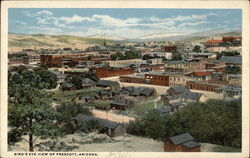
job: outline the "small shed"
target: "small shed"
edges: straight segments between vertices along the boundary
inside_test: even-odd
[[[95,117],[96,116],[91,116],[83,114],[79,114],[75,117],[71,119],[77,122],[78,121],[82,122],[93,121],[93,120],[98,122],[98,123],[102,126],[98,129],[99,133],[103,133],[109,135],[107,136],[113,137],[117,136],[122,135],[125,133],[125,126],[122,124],[121,123],[108,120]]]
[[[96,83],[92,80],[88,78],[84,78],[83,80],[82,78],[82,87],[85,88],[95,87]]]
[[[134,101],[133,101],[130,99],[128,99],[123,96],[115,96],[115,98],[111,103],[111,108],[113,108],[121,110],[125,110],[133,106],[134,105]]]
[[[104,80],[99,80],[96,85],[98,87],[109,88],[107,89],[114,91],[112,90],[116,90],[120,88],[120,84],[116,81]]]
[[[200,152],[200,143],[197,143],[193,137],[188,133],[184,133],[176,136],[170,137],[168,137],[164,142],[164,151],[167,152]]]

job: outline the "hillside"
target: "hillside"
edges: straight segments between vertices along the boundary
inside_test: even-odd
[[[192,41],[206,41],[209,37],[209,35],[200,36],[197,34],[195,35],[193,36],[195,37],[188,37],[181,40],[179,40],[179,42]],[[210,35],[213,36],[216,40],[216,38],[220,38],[224,36],[242,36],[242,32],[240,31],[231,31],[233,32],[218,33]]]
[[[91,38],[74,36],[66,35],[47,35],[41,34],[27,35],[15,34],[9,33],[8,41],[9,51],[10,52],[18,52],[24,49],[30,48],[33,49],[36,47],[37,49],[42,48],[51,48],[55,49],[56,48],[63,48],[67,47],[80,49],[84,49],[95,45],[99,45],[103,43],[105,39],[97,38]],[[124,41],[114,40],[107,39],[106,42],[108,44],[124,43]]]

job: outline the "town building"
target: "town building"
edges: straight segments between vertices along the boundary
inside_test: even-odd
[[[157,57],[166,58],[164,59],[171,60],[172,58],[172,53],[171,52],[159,51],[152,51],[150,55],[150,56]]]
[[[221,40],[209,40],[205,42],[205,46],[208,47],[218,47],[223,46],[223,41]]]
[[[142,87],[136,87],[131,86],[127,87],[123,87],[120,89],[114,92],[116,96],[117,95],[123,95],[128,96],[139,97],[143,97],[147,98],[148,97],[155,96],[156,94],[156,90],[154,88]]]
[[[210,80],[212,76],[213,72],[211,71],[198,71],[200,72],[195,71],[197,72],[193,72],[185,75],[188,76],[190,80],[200,80],[201,81],[206,80]]]
[[[201,93],[192,92],[185,86],[180,86],[176,87],[172,87],[166,91],[168,92],[160,96],[163,101],[165,106],[167,106],[171,107],[171,111],[173,112],[177,111],[181,108],[185,106],[187,103],[194,102],[205,101],[206,99],[206,97]]]
[[[144,75],[140,75],[136,74],[137,75],[133,75],[121,76],[119,78],[120,83],[121,82],[134,83],[138,83],[145,84],[146,83],[146,79],[145,79]]]
[[[242,66],[242,56],[222,56],[219,60],[223,62],[226,62],[224,63],[228,66]]]
[[[204,61],[198,62],[191,62],[175,61],[170,61],[165,64],[165,72],[178,72],[185,73],[197,71],[206,69],[205,68],[205,63]]]
[[[210,83],[207,81],[187,81],[186,83],[189,89],[197,90],[206,91],[221,93],[221,88],[220,90],[221,84],[215,83]]]
[[[120,88],[120,84],[119,83],[115,81],[105,80],[99,80],[96,85],[98,87],[107,88],[105,89],[112,90],[110,91],[116,90]]]
[[[177,49],[177,47],[175,46],[165,46],[163,47],[165,52],[167,52],[176,51]]]
[[[123,96],[115,96],[114,100],[110,103],[111,108],[114,109],[121,110],[125,110],[130,108],[134,105],[134,101]]]
[[[164,75],[164,73],[152,73],[148,74],[145,74],[146,83],[149,84],[158,85],[165,86],[169,86],[169,75]]]
[[[145,72],[156,71],[163,72],[164,70],[164,64],[141,64],[137,70],[139,70],[139,72]]]
[[[169,75],[169,86],[172,87],[181,86],[185,86],[187,81],[191,79],[187,76],[181,73],[172,73],[170,74]]]
[[[162,58],[155,58],[151,59],[148,59],[147,62],[149,64],[158,65],[159,64],[163,64]]]
[[[242,94],[242,89],[241,85],[237,84],[235,84],[233,85],[223,86],[221,87],[222,93],[223,94],[226,96],[241,96]]]
[[[169,106],[161,106],[159,107],[158,107],[154,109],[159,115],[164,115],[162,116],[169,114],[173,113],[172,112],[172,108]]]
[[[88,88],[95,87],[96,83],[92,80],[88,78],[83,78],[82,81],[82,88]]]
[[[99,126],[98,131],[100,134],[106,134],[111,137],[114,137],[122,135],[125,133],[125,129],[123,125],[120,123],[104,119],[98,118],[93,116],[89,116],[84,114],[79,114],[71,120],[75,121],[75,123],[81,122],[84,123],[91,121],[98,121],[96,122],[100,124],[100,128]]]
[[[126,66],[135,65],[140,65],[142,63],[142,59],[130,59],[128,60],[114,60],[104,61],[105,64],[106,62],[108,66],[113,67],[119,67],[124,66],[122,67]]]
[[[188,133],[184,133],[173,137],[168,137],[164,142],[164,151],[167,152],[200,152],[200,143],[197,143],[195,139]]]
[[[130,67],[121,68],[109,67],[100,67],[98,68],[90,68],[90,71],[95,72],[99,78],[104,78],[118,76],[127,75],[134,74],[135,69]]]
[[[85,54],[87,53],[82,53],[80,54],[44,54],[40,55],[40,60],[42,65],[47,65],[49,67],[74,67],[80,63],[80,62],[90,60],[103,61],[108,60],[110,59],[104,58],[103,59],[98,56],[93,56]]]
[[[58,84],[60,84],[64,82],[65,82],[66,76],[68,76],[63,73],[64,72],[57,71],[50,71],[54,74],[55,74],[58,80],[58,82],[57,80]]]

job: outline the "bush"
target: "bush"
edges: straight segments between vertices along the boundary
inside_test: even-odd
[[[131,134],[150,137],[157,140],[164,140],[166,137],[173,136],[183,133],[189,132],[195,138],[199,141],[235,147],[237,148],[241,147],[241,122],[241,99],[231,101],[217,100],[210,100],[205,103],[195,102],[188,105],[173,115],[164,115],[166,116],[158,115],[155,111],[150,112],[141,118],[129,123],[127,131]]]

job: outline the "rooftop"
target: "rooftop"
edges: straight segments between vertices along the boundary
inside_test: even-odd
[[[178,145],[191,141],[195,139],[188,133],[184,133],[173,137],[169,137],[169,138],[174,145]]]
[[[83,114],[79,114],[74,118],[72,118],[76,120],[85,122],[86,121],[94,120],[98,121],[98,124],[99,122],[102,126],[107,127],[113,129],[118,125],[119,125],[119,123],[108,120],[103,119],[94,117],[95,116],[91,116]]]
[[[234,64],[242,64],[242,56],[224,56],[222,57],[218,60],[223,61],[227,63]]]

